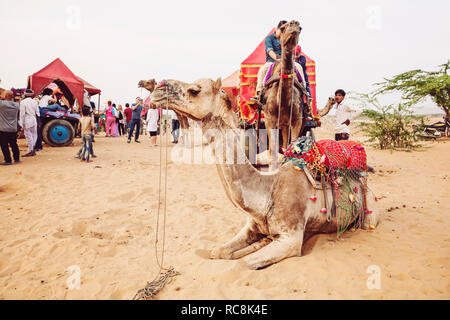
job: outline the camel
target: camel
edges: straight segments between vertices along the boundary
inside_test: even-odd
[[[157,84],[155,79],[152,79],[147,81],[143,80],[139,81],[138,86],[138,88],[143,88],[147,90],[151,93],[153,92]],[[189,130],[189,123],[187,117],[181,115],[174,110],[180,123],[180,126],[182,130]]]
[[[321,200],[325,197],[329,204],[334,202],[330,184],[328,184],[325,192],[318,195],[318,201],[313,201],[310,197],[313,191],[312,182],[305,172],[295,170],[291,161],[272,172],[260,172],[247,160],[243,149],[239,144],[235,146],[231,138],[225,141],[226,152],[220,148],[218,135],[208,134],[205,137],[213,150],[220,150],[213,153],[215,157],[219,176],[229,199],[234,205],[248,216],[246,225],[233,239],[209,253],[211,259],[239,260],[251,269],[260,269],[281,261],[287,258],[301,256],[303,243],[313,235],[320,233],[333,233],[337,231],[338,217],[321,213]],[[197,121],[202,121],[203,130],[215,130],[223,136],[231,132],[239,136],[238,118],[232,109],[231,100],[221,88],[222,84],[221,80],[202,79],[190,84],[174,80],[167,80],[158,85],[152,95],[152,101],[158,106],[163,107],[168,103],[172,109]],[[359,218],[363,218],[361,227],[365,229],[377,224],[377,213],[367,214],[358,210]],[[363,186],[359,178],[351,182],[355,189],[355,201],[361,204],[363,196]],[[240,164],[231,164],[223,160],[223,154],[233,150],[233,159],[241,159]]]
[[[272,130],[280,129],[282,137],[282,148],[285,149],[290,142],[289,139],[296,140],[302,131],[303,127],[303,114],[300,99],[300,94],[299,85],[303,87],[303,91],[306,92],[304,86],[297,81],[294,60],[294,50],[298,42],[301,31],[302,30],[298,21],[291,21],[280,28],[282,32],[281,34],[280,41],[282,48],[281,62],[276,62],[273,71],[272,79],[269,79],[265,89],[263,91],[260,99],[262,104],[265,118],[265,125],[268,132],[272,132]],[[269,134],[269,154],[271,155],[270,168],[272,171],[274,154],[273,149],[276,145],[273,140],[271,134]]]

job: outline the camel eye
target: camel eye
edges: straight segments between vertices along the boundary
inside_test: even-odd
[[[188,91],[189,95],[193,97],[199,96],[197,95],[200,93],[201,89],[200,87],[192,87],[194,88],[189,88]]]

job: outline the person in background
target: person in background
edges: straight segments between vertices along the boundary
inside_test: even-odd
[[[108,101],[108,105],[105,111],[106,121],[106,137],[112,137],[113,129],[115,123],[114,108],[111,101]]]
[[[16,164],[20,163],[20,151],[17,142],[18,115],[19,111],[19,104],[13,101],[13,91],[2,91],[0,95],[0,145],[3,155],[4,159],[4,163],[0,163],[0,165],[12,165],[12,161],[10,152],[9,147],[11,147],[13,155],[14,161]]]
[[[305,79],[306,85],[306,89],[310,96],[311,96],[310,85],[308,76],[307,71],[307,61],[305,56],[303,54],[302,56],[302,51],[301,46],[298,45],[295,49],[294,52],[294,56],[295,62],[299,64],[302,68],[303,70],[303,74]]]
[[[140,133],[141,135],[143,134],[147,135],[147,131],[143,129],[147,124],[147,117],[149,109],[149,106],[144,104],[143,109],[141,113],[141,129]]]
[[[118,123],[118,128],[119,136],[125,135],[124,118],[123,110],[122,105],[119,105],[118,108],[118,119],[117,117]]]
[[[53,97],[53,93],[52,89],[48,88],[47,88],[43,90],[42,97],[39,101],[39,107],[42,108],[46,108],[50,103],[48,102],[53,101],[56,103],[56,99]]]
[[[85,161],[88,163],[93,162],[89,159],[92,152],[93,154],[92,147],[92,135],[95,128],[95,124],[93,119],[90,115],[91,111],[91,106],[83,106],[82,111],[82,117],[79,121],[78,128],[81,133],[82,140],[83,144],[81,155],[81,161]]]
[[[116,105],[117,104],[113,104],[113,114],[115,118],[115,121],[113,125],[112,135],[113,137],[117,137],[119,136],[118,129],[118,111]]]
[[[129,133],[130,129],[130,127],[132,119],[132,111],[130,107],[129,103],[126,103],[124,113],[125,127],[127,131],[127,135]]]
[[[160,118],[159,117],[159,113],[155,105],[152,104],[149,109],[147,113],[147,131],[149,132],[150,138],[150,142],[152,147],[157,147],[158,124]]]
[[[131,143],[131,138],[136,127],[135,141],[136,143],[140,143],[139,138],[141,122],[141,113],[143,109],[143,102],[141,98],[137,96],[136,101],[136,102],[132,107],[132,119],[130,127],[130,130],[128,138],[128,143]]]
[[[177,117],[175,112],[173,110],[169,110],[169,114],[171,119],[171,128],[172,130],[173,142],[171,143],[178,144],[178,142],[180,134],[180,123]]]
[[[350,124],[352,120],[358,117],[361,113],[361,111],[353,109],[346,103],[344,101],[346,94],[345,90],[340,89],[335,92],[336,109],[335,138],[336,141],[345,140],[349,140],[350,136]]]
[[[53,90],[49,88],[45,88],[43,92],[42,97],[39,101],[39,105],[40,115],[39,120],[37,124],[37,138],[36,143],[34,149],[37,152],[42,150],[43,149],[41,133],[42,121],[43,117],[45,117],[45,112],[49,105],[53,105],[56,104],[56,100],[53,96]]]
[[[37,127],[40,116],[39,106],[38,102],[33,99],[34,93],[32,90],[28,89],[25,92],[25,99],[21,101],[20,106],[19,126],[20,126],[24,129],[24,133],[28,143],[28,153],[23,156],[25,157],[30,157],[36,155],[34,148],[36,143],[37,137]]]

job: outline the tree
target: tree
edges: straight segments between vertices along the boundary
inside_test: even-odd
[[[450,68],[450,60],[441,66],[440,70],[431,72],[420,70],[413,70],[397,75],[390,79],[387,79],[383,82],[375,84],[380,87],[374,92],[375,96],[377,95],[394,91],[399,91],[403,93],[402,98],[406,100],[406,102],[412,105],[421,101],[430,96],[434,101],[445,113],[447,118],[450,118],[450,78],[448,71]]]

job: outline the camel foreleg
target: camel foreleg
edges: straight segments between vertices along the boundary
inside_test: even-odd
[[[261,239],[262,235],[255,231],[255,225],[253,221],[249,220],[243,229],[231,240],[224,245],[212,251],[210,258],[213,259],[224,259],[229,260],[233,259],[233,253],[240,250],[245,248]]]
[[[295,234],[291,234],[281,235],[280,237],[258,251],[244,258],[245,262],[249,268],[254,270],[266,267],[285,259],[290,257],[301,256],[301,252],[302,248],[304,231],[303,233],[303,229],[301,232],[296,232]]]
[[[272,240],[268,238],[264,238],[257,242],[256,242],[245,248],[240,250],[233,253],[231,259],[235,260],[240,259],[259,250],[272,242]]]

